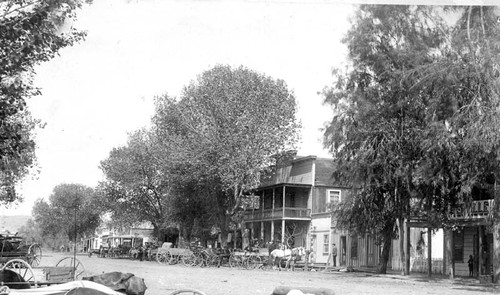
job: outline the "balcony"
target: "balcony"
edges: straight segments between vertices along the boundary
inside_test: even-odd
[[[285,219],[310,219],[311,213],[311,209],[301,208],[285,207],[284,210],[281,208],[270,209],[260,210],[246,211],[244,215],[244,219],[248,221],[251,220],[262,220]]]
[[[448,217],[453,220],[467,220],[476,219],[491,218],[493,217],[494,203],[494,199],[487,199],[489,200],[473,201],[470,207],[465,207],[465,204],[460,205],[455,208],[451,210],[451,212]]]

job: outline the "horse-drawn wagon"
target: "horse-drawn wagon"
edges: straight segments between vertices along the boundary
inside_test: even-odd
[[[0,264],[3,264],[12,259],[21,259],[27,262],[31,266],[35,266],[39,265],[42,255],[42,251],[40,246],[35,243],[31,244],[27,244],[25,240],[21,236],[15,235],[4,234],[0,234],[0,243],[1,247],[0,252]]]
[[[250,269],[261,268],[266,260],[264,257],[264,260],[262,256],[259,252],[247,251],[236,251],[232,252],[229,258],[229,265],[234,268],[241,268]]]
[[[37,266],[31,267],[24,259],[12,259],[3,264],[0,270],[0,279],[2,285],[6,285],[13,289],[20,289],[37,288],[46,285],[60,284],[82,278],[85,273],[85,269],[82,263],[77,259],[73,257],[65,257],[58,261],[55,266]]]
[[[201,262],[199,260],[192,250],[188,248],[167,248],[162,247],[157,249],[157,262],[171,265],[173,264],[182,263],[187,266],[192,266],[197,265]]]

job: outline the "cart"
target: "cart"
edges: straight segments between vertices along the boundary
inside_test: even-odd
[[[237,268],[254,269],[262,267],[262,259],[259,253],[253,252],[248,252],[246,251],[242,252],[238,252],[236,251],[232,253],[231,254],[229,258],[229,265],[233,268]]]
[[[161,247],[163,248],[158,248],[157,255],[157,262],[164,264],[168,264],[172,265],[173,264],[182,263],[187,266],[193,266],[199,264],[199,261],[191,249],[179,248],[165,248]]]
[[[20,259],[25,261],[31,266],[35,266],[39,265],[42,257],[42,251],[40,246],[36,243],[32,244],[27,244],[23,238],[23,237],[16,235],[0,234],[0,264],[3,264],[13,259]]]
[[[24,259],[13,259],[8,261],[2,266],[1,271],[5,271],[6,270],[17,274],[20,282],[1,282],[5,285],[11,288],[18,288],[21,284],[21,287],[37,288],[41,286],[49,286],[55,284],[60,284],[65,283],[83,278],[85,271],[83,264],[77,259],[73,257],[65,257],[58,261],[55,266],[39,266],[31,267]]]

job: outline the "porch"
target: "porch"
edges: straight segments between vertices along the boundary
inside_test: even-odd
[[[254,210],[245,212],[244,219],[248,221],[266,221],[280,219],[311,220],[311,209],[306,208],[286,207],[281,208],[276,208],[260,210]]]

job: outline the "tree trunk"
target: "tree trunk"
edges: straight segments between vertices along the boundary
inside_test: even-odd
[[[449,275],[449,279],[454,279],[454,262],[453,235],[453,231],[449,229],[446,229],[445,234],[445,243],[446,255],[445,253],[446,261],[446,266],[447,268],[445,274]]]
[[[220,234],[221,242],[221,246],[222,248],[226,248],[227,247],[227,243],[228,233],[227,229],[223,228],[221,228]]]
[[[497,193],[497,182],[495,179],[494,188],[494,196],[493,217],[493,277],[492,279],[494,283],[498,283],[500,274],[500,216],[499,212],[500,208],[500,194]]]
[[[498,283],[499,281],[500,269],[500,225],[499,220],[494,220],[493,231],[493,279],[492,277],[493,283]]]
[[[379,265],[377,272],[381,274],[386,274],[387,270],[387,267],[389,259],[392,242],[392,230],[389,232],[384,233],[384,237],[382,253],[381,259]]]
[[[399,250],[400,254],[401,270],[401,274],[403,275],[407,275],[405,272],[406,265],[405,254],[405,237],[404,222],[402,218],[398,218],[397,221],[398,228],[399,234]]]

